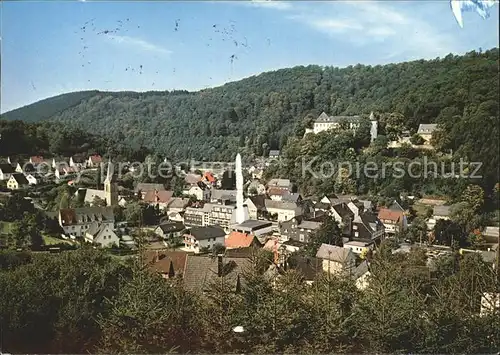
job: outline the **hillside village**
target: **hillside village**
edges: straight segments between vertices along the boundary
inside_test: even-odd
[[[21,233],[27,228],[23,215],[26,210],[6,211],[17,215],[2,221],[2,248],[8,248],[59,251],[78,247],[85,243],[110,250],[115,254],[133,255],[137,253],[139,235],[141,250],[156,253],[151,268],[165,277],[181,276],[189,280],[191,260],[202,261],[214,254],[243,262],[252,256],[255,249],[261,248],[273,254],[271,268],[285,269],[293,257],[297,266],[314,265],[314,272],[305,272],[306,281],[311,282],[322,272],[348,273],[363,287],[370,272],[370,259],[382,242],[389,241],[395,245],[394,253],[407,253],[416,245],[427,252],[429,270],[433,270],[433,258],[437,255],[450,254],[457,250],[461,253],[478,253],[484,261],[498,267],[499,225],[487,225],[481,230],[475,230],[472,241],[453,221],[453,206],[447,205],[446,200],[424,197],[418,200],[411,196],[401,196],[382,205],[369,196],[338,194],[306,196],[299,192],[294,182],[286,178],[263,179],[262,174],[269,165],[280,160],[280,151],[271,151],[268,158],[242,168],[242,186],[237,189],[234,164],[228,164],[226,169],[185,171],[177,167],[175,174],[178,181],[174,187],[165,183],[129,181],[135,170],[130,162],[117,162],[99,155],[62,157],[4,157],[0,167],[0,182],[3,186],[2,198],[5,209],[11,200],[22,198],[31,210],[35,210],[45,221],[39,222],[41,242],[34,243]],[[333,132],[344,122],[348,122],[347,130],[356,130],[359,126],[360,117],[330,117],[323,112],[315,121],[309,133]],[[420,125],[417,135],[426,150],[433,147],[430,143],[435,125]],[[377,138],[377,124],[372,112],[370,133],[372,142]],[[173,265],[173,259],[182,254],[183,265]],[[237,220],[238,208],[244,210],[245,219]],[[237,203],[240,192],[243,203]]]

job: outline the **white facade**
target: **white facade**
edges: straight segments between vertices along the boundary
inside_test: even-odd
[[[297,207],[293,209],[286,209],[278,208],[266,207],[266,209],[269,214],[273,214],[277,215],[277,220],[278,222],[282,222],[287,221],[301,214],[303,210],[299,207]]]
[[[109,224],[103,224],[97,231],[94,235],[86,232],[85,236],[85,240],[91,243],[97,244],[103,247],[110,247],[114,245],[119,245],[120,241],[119,237],[115,234],[112,228]]]
[[[183,192],[187,195],[191,195],[195,196],[197,200],[202,201],[208,201],[210,198],[210,192],[209,188],[203,189],[196,185],[193,185],[188,189]]]
[[[28,181],[29,185],[35,185],[37,184],[37,180],[33,175],[29,174],[25,174],[25,176]]]
[[[360,255],[372,248],[373,244],[369,243],[365,243],[356,241],[349,241],[351,242],[344,243],[343,247],[349,249],[354,253]]]

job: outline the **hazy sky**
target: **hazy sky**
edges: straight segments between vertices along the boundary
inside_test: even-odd
[[[460,54],[478,48],[488,49],[498,45],[498,7],[493,8],[491,17],[485,21],[475,13],[464,13],[464,29],[458,27],[447,0],[404,2],[400,1],[304,2],[231,2],[209,1],[173,2],[128,2],[88,0],[84,1],[1,1],[2,73],[1,111],[5,112],[47,97],[78,90],[131,90],[138,91],[184,89],[191,90],[215,86],[273,69],[310,64],[341,66],[358,64],[379,64],[442,56],[451,52]],[[117,33],[101,33],[118,29]]]

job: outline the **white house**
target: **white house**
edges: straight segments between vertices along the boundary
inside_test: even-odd
[[[361,255],[362,254],[367,252],[368,250],[373,248],[373,243],[368,242],[354,241],[350,241],[348,242],[343,244],[343,247],[349,249],[355,254]]]
[[[7,182],[7,188],[11,190],[17,190],[28,187],[29,186],[29,182],[28,181],[24,175],[20,173],[16,173],[12,174]]]
[[[189,230],[189,232],[184,235],[184,250],[189,252],[200,253],[201,249],[206,248],[212,249],[217,243],[224,246],[226,234],[224,230],[218,227],[214,226],[207,226],[205,227],[194,227]]]
[[[114,215],[112,207],[84,207],[86,208],[66,209],[60,209],[58,218],[60,226],[61,226],[66,234],[78,237],[84,237],[86,233],[95,221],[99,225],[97,226],[106,225],[112,230],[114,229]]]
[[[120,238],[114,233],[113,229],[110,224],[104,223],[93,222],[85,232],[85,240],[88,242],[99,245],[102,247],[110,247],[114,245],[119,246],[120,242]]]
[[[0,164],[0,180],[9,180],[14,171],[13,167],[9,164],[2,164],[4,163]]]
[[[26,173],[24,174],[30,186],[31,185],[36,185],[38,182],[36,178],[31,174],[27,173],[26,175]]]
[[[290,220],[294,217],[302,214],[302,209],[297,203],[285,201],[275,201],[268,199],[264,201],[266,210],[270,216],[276,216],[278,222],[282,222]]]
[[[197,200],[202,201],[209,201],[210,199],[210,190],[203,182],[199,182],[197,183],[192,185],[187,189],[182,192],[186,195],[191,195],[195,196]]]

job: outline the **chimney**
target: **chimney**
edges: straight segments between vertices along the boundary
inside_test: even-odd
[[[223,256],[222,254],[218,254],[217,257],[217,273],[218,277],[221,277],[223,273]]]

